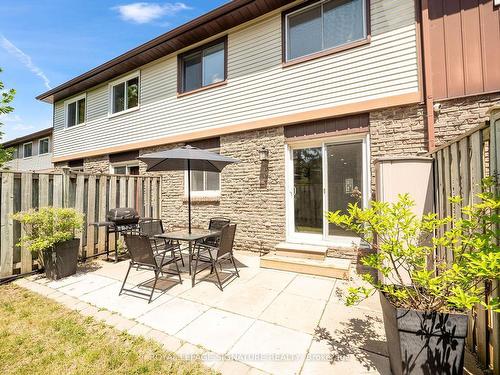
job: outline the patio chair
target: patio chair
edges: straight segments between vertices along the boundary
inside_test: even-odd
[[[218,264],[222,270],[221,262],[229,260],[233,264],[236,276],[239,277],[239,272],[234,260],[233,251],[234,237],[235,239],[236,224],[229,224],[231,225],[226,225],[222,228],[218,246],[215,247],[207,245],[203,243],[197,243],[195,246],[195,253],[194,258],[195,264],[193,274],[193,286],[195,283],[195,278],[198,273],[210,267],[211,269],[211,273],[215,270],[219,288],[223,290],[222,283],[217,268]],[[198,270],[198,262],[208,263],[209,264]]]
[[[210,219],[208,229],[211,230],[220,230],[225,226],[231,223],[229,218],[219,217],[215,217]],[[203,240],[202,243],[209,246],[216,247],[218,246],[219,237],[217,236],[215,237],[209,237]]]
[[[166,250],[173,248],[174,252],[178,257],[181,261],[183,267],[185,265],[179,243],[168,240],[155,237],[155,235],[164,233],[163,224],[162,220],[158,219],[144,219],[139,222],[139,233],[148,236],[153,246],[153,248],[156,252]]]
[[[131,257],[130,264],[120,290],[119,295],[124,291],[149,297],[149,303],[151,302],[157,281],[160,275],[169,274],[177,275],[179,277],[179,281],[182,285],[182,280],[177,262],[177,259],[174,254],[173,247],[162,251],[154,252],[149,237],[144,235],[128,234],[124,234],[124,237],[128,252],[129,252]],[[127,278],[132,267],[137,267],[137,269],[146,269],[154,271],[155,277],[151,292],[151,294],[143,293],[139,291],[125,288]],[[168,270],[164,270],[164,267],[173,263],[175,265],[177,272],[175,272]]]

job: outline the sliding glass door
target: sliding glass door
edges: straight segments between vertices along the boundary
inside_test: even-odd
[[[287,206],[288,236],[290,241],[306,242],[325,242],[340,237],[351,238],[353,234],[327,222],[326,211],[340,211],[345,212],[350,203],[357,203],[361,206],[367,203],[369,182],[367,172],[368,168],[366,148],[367,138],[341,141],[325,142],[319,142],[308,145],[293,145],[289,147],[287,186]]]

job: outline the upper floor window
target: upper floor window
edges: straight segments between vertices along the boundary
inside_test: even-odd
[[[71,127],[77,125],[84,124],[86,116],[86,99],[85,94],[76,98],[66,101],[66,126]]]
[[[32,157],[33,153],[33,146],[32,142],[27,143],[23,144],[23,158],[27,158]]]
[[[285,15],[286,29],[286,59],[287,61],[343,46],[353,42],[367,38],[367,21],[366,0],[328,0],[318,2],[289,13]]]
[[[49,138],[44,138],[39,140],[39,155],[45,154],[49,153]]]
[[[118,81],[114,82],[110,85],[111,107],[111,114],[113,114],[121,112],[135,108],[139,106],[139,74],[137,73],[132,76],[126,77]]]
[[[179,93],[183,93],[199,89],[226,80],[227,64],[226,52],[227,50],[227,37],[222,40],[218,40],[209,44],[183,54],[179,56]]]

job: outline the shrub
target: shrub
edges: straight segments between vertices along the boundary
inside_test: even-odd
[[[39,255],[43,252],[52,248],[55,244],[73,239],[78,232],[81,231],[83,224],[83,215],[71,208],[64,208],[44,207],[37,210],[32,209],[27,211],[17,213],[13,215],[13,219],[21,222],[26,234],[19,240],[18,246],[23,246],[32,252]]]
[[[478,203],[461,207],[461,218],[446,217],[441,219],[434,213],[427,214],[419,218],[411,211],[415,204],[408,195],[400,195],[397,202],[391,203],[373,201],[367,209],[361,209],[355,204],[349,205],[348,214],[343,214],[339,211],[327,213],[330,222],[355,232],[378,252],[362,257],[362,263],[377,270],[387,281],[383,283],[368,272],[361,277],[372,286],[353,287],[349,289],[346,304],[354,304],[369,296],[377,290],[383,293],[395,306],[428,311],[463,311],[471,308],[478,303],[489,309],[500,312],[500,300],[494,297],[485,303],[485,281],[500,279],[500,248],[496,242],[499,237],[499,221],[500,197],[493,192],[493,182],[485,179],[483,192],[477,195]],[[459,197],[453,197],[449,199],[452,206],[463,204]],[[428,267],[428,257],[434,257],[434,267]],[[439,255],[448,252],[449,258]]]

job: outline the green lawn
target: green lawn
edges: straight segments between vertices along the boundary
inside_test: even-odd
[[[123,333],[104,324],[65,308],[55,302],[13,285],[0,287],[0,374],[55,374],[59,375],[74,374],[204,374],[212,372],[200,363],[183,361],[171,353],[166,352],[155,342]]]

